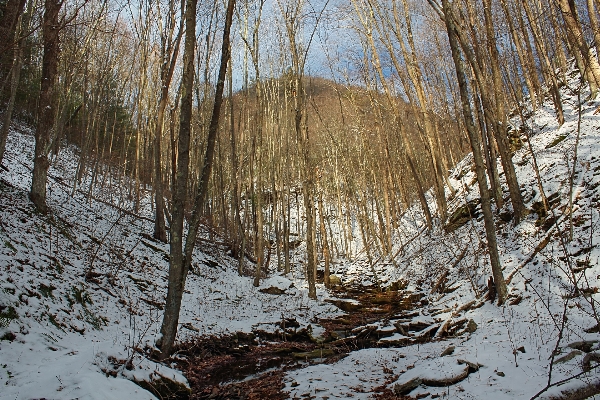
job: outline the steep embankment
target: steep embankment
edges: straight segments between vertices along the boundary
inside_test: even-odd
[[[407,281],[408,288],[425,294],[426,303],[415,316],[396,316],[372,328],[373,333],[393,335],[389,338],[407,347],[359,350],[333,365],[317,365],[288,373],[285,380],[292,397],[310,395],[333,398],[369,398],[375,390],[384,398],[394,392],[418,397],[481,398],[505,399],[530,398],[551,385],[540,398],[566,398],[567,393],[589,394],[597,390],[600,378],[594,366],[599,357],[598,295],[600,282],[599,248],[600,206],[600,101],[585,101],[588,94],[574,79],[562,89],[567,122],[559,128],[549,101],[534,113],[529,111],[525,124],[516,118],[511,121],[520,134],[522,146],[513,156],[524,198],[531,214],[516,227],[510,220],[510,207],[500,210],[496,221],[501,259],[510,294],[506,306],[498,307],[485,301],[490,270],[478,200],[479,196],[470,157],[466,157],[453,171],[451,181],[458,193],[451,203],[452,217],[446,231],[421,232],[423,221],[417,209],[409,211],[401,223],[393,260],[372,267],[364,260],[337,264],[336,271],[346,283],[370,285],[377,281],[383,286],[396,281]],[[541,210],[540,183],[551,207],[547,212]],[[432,342],[421,344],[423,334],[433,338]],[[542,179],[536,179],[535,164]]]

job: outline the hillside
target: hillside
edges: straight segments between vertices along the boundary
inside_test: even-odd
[[[137,214],[124,186],[109,186],[111,170],[107,169],[104,187],[88,191],[89,176],[73,191],[78,149],[71,147],[61,152],[50,168],[48,215],[38,214],[27,199],[34,141],[29,128],[21,126],[9,135],[5,165],[0,172],[0,381],[2,398],[148,399],[155,396],[131,381],[150,382],[162,397],[161,377],[193,387],[192,398],[393,398],[393,393],[421,398],[505,399],[531,398],[552,382],[552,386],[538,398],[582,398],[561,396],[562,390],[594,395],[600,382],[596,368],[600,321],[597,311],[600,274],[597,243],[600,217],[600,120],[598,100],[584,102],[587,92],[578,97],[575,79],[563,89],[566,123],[558,128],[550,103],[545,103],[525,121],[530,129],[520,129],[523,145],[513,157],[530,215],[515,227],[503,211],[497,215],[499,250],[510,291],[509,300],[502,308],[485,300],[490,272],[477,201],[479,197],[469,155],[453,169],[450,181],[457,193],[448,207],[455,223],[450,233],[438,227],[427,234],[419,207],[410,208],[398,223],[391,260],[368,261],[356,232],[354,259],[336,258],[332,267],[341,284],[332,292],[318,284],[318,301],[309,300],[302,270],[303,244],[293,251],[294,268],[290,276],[277,276],[275,259],[259,289],[253,287],[251,278],[237,276],[237,263],[208,231],[201,240],[186,285],[178,339],[183,344],[167,366],[150,358],[161,319],[166,286],[168,246],[152,240],[151,197],[144,197]],[[544,216],[539,209],[541,194],[534,169],[536,163],[551,210]],[[286,356],[271,369],[265,354],[273,355],[277,346]],[[236,374],[235,365],[253,366]],[[186,390],[171,383],[167,390]]]

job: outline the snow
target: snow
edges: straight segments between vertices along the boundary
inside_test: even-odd
[[[307,395],[334,398],[369,399],[373,392],[417,376],[438,378],[465,368],[458,359],[482,365],[463,381],[445,388],[419,386],[410,395],[439,395],[447,398],[484,399],[530,398],[546,387],[552,369],[552,383],[568,380],[564,385],[550,387],[545,398],[599,379],[597,369],[568,381],[582,371],[583,353],[559,364],[552,361],[572,352],[568,344],[584,340],[599,341],[600,334],[590,329],[598,323],[596,311],[600,294],[600,271],[598,239],[600,224],[600,101],[581,101],[581,128],[578,134],[578,101],[572,81],[562,89],[566,122],[559,128],[550,102],[545,103],[527,120],[545,194],[557,202],[549,216],[558,221],[549,227],[533,212],[517,225],[497,221],[499,251],[506,278],[511,274],[509,305],[499,307],[490,303],[460,311],[462,306],[482,296],[490,273],[482,220],[472,220],[450,234],[438,227],[431,233],[423,233],[423,218],[418,206],[407,210],[394,237],[394,259],[383,257],[372,267],[364,253],[358,234],[353,236],[351,255],[335,258],[332,268],[344,284],[369,285],[376,281],[383,287],[400,280],[408,281],[408,289],[427,294],[427,303],[411,323],[442,324],[450,318],[471,320],[478,325],[473,333],[397,348],[375,348],[353,351],[333,364],[309,364],[287,372],[283,382],[292,399]],[[99,180],[91,191],[91,172],[74,186],[79,158],[77,148],[67,147],[53,160],[47,189],[52,216],[38,215],[28,201],[26,192],[30,186],[34,139],[26,126],[18,126],[10,132],[4,164],[9,171],[0,168],[0,312],[5,316],[13,309],[18,318],[0,317],[0,397],[15,399],[46,398],[104,399],[109,398],[147,399],[155,397],[131,381],[162,375],[185,384],[185,376],[169,366],[158,364],[143,356],[159,336],[168,269],[168,245],[150,241],[152,210],[150,193],[145,191],[137,208],[128,197],[129,181],[102,165]],[[333,296],[321,285],[317,286],[318,301],[309,300],[302,272],[302,245],[294,252],[294,271],[289,276],[279,276],[271,265],[272,275],[255,288],[250,277],[238,277],[236,262],[225,255],[222,248],[205,242],[194,254],[193,271],[188,276],[180,320],[179,339],[191,338],[197,335],[274,330],[282,318],[295,318],[303,326],[312,325],[314,336],[324,332],[314,321],[344,314],[329,302]],[[528,209],[542,199],[528,145],[526,141],[512,157]],[[480,197],[468,155],[453,169],[450,181],[458,193],[449,203],[450,211]],[[446,292],[429,293],[438,277],[456,261],[466,247],[465,255],[449,272]],[[415,338],[396,333],[380,339],[381,343]],[[285,291],[285,295],[269,295],[259,290],[273,286]],[[372,325],[383,333],[393,333],[391,324],[381,322]],[[576,173],[570,189],[575,144],[578,138]],[[439,357],[450,346],[456,347],[451,356]],[[582,294],[574,295],[574,279]],[[522,122],[513,118],[510,123],[517,128]],[[573,226],[573,241],[565,240]],[[535,249],[547,238],[549,242],[540,250]],[[340,231],[333,218],[333,231]]]
[[[77,166],[77,150],[72,147],[62,150],[49,171],[48,204],[53,211],[52,217],[37,214],[27,199],[27,192],[30,184],[34,144],[32,134],[26,126],[20,126],[9,135],[5,163],[9,171],[1,170],[0,223],[0,313],[14,307],[18,317],[0,324],[0,337],[13,332],[15,340],[0,340],[0,382],[3,398],[83,398],[96,399],[117,398],[146,399],[155,397],[132,382],[157,374],[182,382],[187,382],[181,373],[147,359],[131,349],[153,347],[159,335],[168,271],[168,245],[151,241],[152,223],[146,219],[135,217],[134,205],[127,198],[127,181],[121,182],[120,191],[100,187],[89,194],[89,177],[78,183],[74,191],[72,184]],[[239,331],[250,332],[258,326],[265,331],[274,331],[282,317],[294,318],[305,327],[318,315],[334,316],[341,313],[336,307],[322,301],[327,295],[322,285],[318,291],[319,302],[308,300],[306,283],[277,276],[263,282],[262,286],[274,285],[288,290],[294,297],[265,295],[252,285],[252,279],[237,276],[235,261],[207,246],[194,252],[193,272],[188,277],[180,319],[179,339],[202,334],[220,334]],[[143,196],[137,215],[152,217],[150,197]],[[109,169],[107,180],[116,179]],[[127,361],[131,361],[132,371],[125,368]],[[86,282],[87,272],[93,272],[92,278]],[[106,202],[119,207],[107,207]],[[313,332],[322,333],[317,326]]]
[[[599,250],[597,246],[599,222],[598,189],[600,182],[600,102],[594,100],[582,103],[581,126],[573,194],[573,217],[568,216],[569,188],[578,123],[577,97],[564,89],[566,122],[558,128],[551,104],[547,102],[527,121],[533,128],[531,145],[536,155],[546,197],[557,194],[560,204],[554,208],[558,227],[550,227],[547,233],[537,223],[538,215],[533,213],[518,225],[498,224],[499,249],[505,277],[512,271],[516,271],[509,287],[512,298],[523,297],[518,305],[499,307],[489,304],[466,312],[463,316],[477,323],[477,331],[460,338],[390,349],[366,349],[354,353],[325,369],[321,365],[288,372],[286,389],[294,399],[310,393],[320,398],[369,398],[376,387],[384,385],[393,390],[394,384],[418,375],[446,373],[459,367],[456,358],[484,365],[463,381],[447,388],[421,387],[411,392],[412,396],[430,394],[450,398],[476,399],[485,398],[501,399],[530,398],[546,387],[554,347],[558,349],[557,359],[571,352],[567,345],[575,341],[600,339],[600,334],[584,332],[597,324],[594,309],[597,305],[600,280]],[[452,293],[431,295],[429,309],[440,322],[452,316],[454,311],[484,291],[487,279],[491,273],[485,249],[483,222],[473,220],[451,234],[436,232],[418,236],[403,249],[394,261],[396,268],[387,263],[374,267],[382,285],[404,279],[409,279],[411,289],[425,289],[433,284],[444,269],[450,266],[467,245],[466,257],[450,272],[448,287],[458,287]],[[541,199],[530,152],[526,141],[513,157],[518,177],[528,208]],[[450,180],[459,194],[450,204],[450,208],[477,199],[479,195],[470,155],[456,165]],[[552,365],[552,382],[559,382],[580,373],[583,354],[565,362]],[[403,221],[395,242],[398,247],[412,239],[420,229],[413,219],[421,213],[416,205]],[[361,282],[368,269],[357,261],[338,265],[336,272],[346,281]],[[598,380],[597,369],[560,386],[550,388],[544,395],[549,398],[567,387],[578,387]],[[585,296],[572,297],[574,273],[569,265],[582,267],[575,275],[580,288],[589,288]],[[575,220],[573,242],[561,241],[556,231],[567,232],[571,221]],[[548,234],[551,238],[546,247],[525,265],[521,265]],[[451,358],[439,356],[450,344],[456,347]],[[404,339],[404,335],[397,333],[393,337],[382,338],[380,342]],[[557,345],[563,312],[567,322]],[[402,380],[389,384],[389,378],[396,375]],[[447,308],[452,311],[441,313],[434,312]],[[512,124],[518,127],[521,123],[513,119]],[[563,140],[555,144],[556,139],[563,136]],[[313,380],[321,374],[321,381]]]

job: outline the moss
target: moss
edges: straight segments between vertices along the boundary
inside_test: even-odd
[[[8,288],[3,288],[3,290],[6,294],[7,293],[14,295],[16,294],[16,289],[12,287],[6,287]]]
[[[71,295],[67,295],[67,300],[71,308],[75,304],[81,305],[83,309],[85,322],[89,323],[93,328],[97,330],[101,330],[104,325],[105,327],[108,323],[108,319],[105,317],[96,315],[95,313],[88,309],[88,305],[92,305],[93,302],[90,296],[85,290],[85,289],[74,286],[71,290]]]
[[[85,321],[91,325],[94,329],[98,330],[102,330],[103,326],[106,326],[108,323],[108,319],[105,317],[96,315],[90,311],[86,309],[84,309],[85,317]]]
[[[470,200],[467,204],[465,204],[459,207],[454,211],[448,219],[448,221],[444,228],[447,233],[452,232],[464,225],[472,218],[476,218],[480,215],[478,208],[481,199]]]
[[[48,286],[42,283],[41,283],[38,288],[39,291],[43,297],[47,298],[49,297],[54,298],[53,292],[56,288],[55,286],[51,285]]]
[[[0,327],[8,327],[8,326],[12,320],[14,320],[18,319],[18,315],[14,307],[13,306],[9,306],[7,307],[0,307]]]
[[[557,145],[565,139],[568,135],[563,134],[561,135],[560,135],[550,143],[550,144],[546,146],[546,149],[549,149]]]
[[[0,337],[0,341],[4,341],[4,340],[12,342],[13,341],[16,339],[16,335],[12,332],[8,331],[10,332],[7,332],[3,335]]]
[[[17,250],[9,241],[5,240],[3,242],[5,246],[6,247],[11,250],[15,252],[17,252]]]
[[[62,331],[65,332],[64,328],[63,330],[63,325],[56,319],[56,315],[50,314],[48,314],[48,319],[50,323]]]
[[[81,305],[85,309],[89,305],[93,303],[91,298],[88,293],[84,289],[74,286],[71,291],[72,295],[67,297],[70,306],[76,303]]]

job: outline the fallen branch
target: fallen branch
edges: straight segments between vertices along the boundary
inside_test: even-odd
[[[572,380],[580,377],[589,373],[589,371],[584,371],[565,379],[558,381],[547,386],[529,399],[532,400],[538,399],[551,400],[566,400],[585,399],[600,393],[600,379],[598,379],[594,382],[580,387],[567,389],[559,394],[551,394],[542,397],[542,395],[552,387],[559,386]],[[596,368],[600,365],[596,365],[592,369]]]
[[[465,311],[471,309],[473,305],[477,302],[477,299],[474,299],[458,307],[454,313],[454,315],[458,315],[460,312]]]
[[[450,317],[444,321],[437,331],[434,337],[436,339],[441,338],[448,330],[451,325],[452,319],[454,318]]]
[[[534,250],[527,258],[527,259],[514,269],[508,276],[505,280],[507,285],[511,283],[511,281],[515,274],[533,260],[533,258],[549,244],[551,238],[555,231],[556,230],[552,229],[547,234],[541,242],[536,246]]]
[[[465,256],[467,252],[469,245],[470,244],[467,244],[461,253],[456,259],[450,268],[446,269],[441,275],[433,286],[430,292],[432,294],[436,293],[440,288],[440,287],[444,286],[450,271],[451,270],[455,268],[462,260]]]
[[[414,236],[401,246],[398,250],[391,258],[391,260],[395,260],[395,259],[404,249],[407,245],[408,245],[423,233],[427,228],[426,226]]]
[[[123,213],[133,217],[140,220],[144,220],[153,223],[155,222],[154,219],[142,216],[131,211],[125,209],[108,201],[103,200],[92,195],[88,196],[93,200],[113,208]],[[85,191],[79,189],[78,192],[87,196],[90,194],[85,192],[83,192]]]

